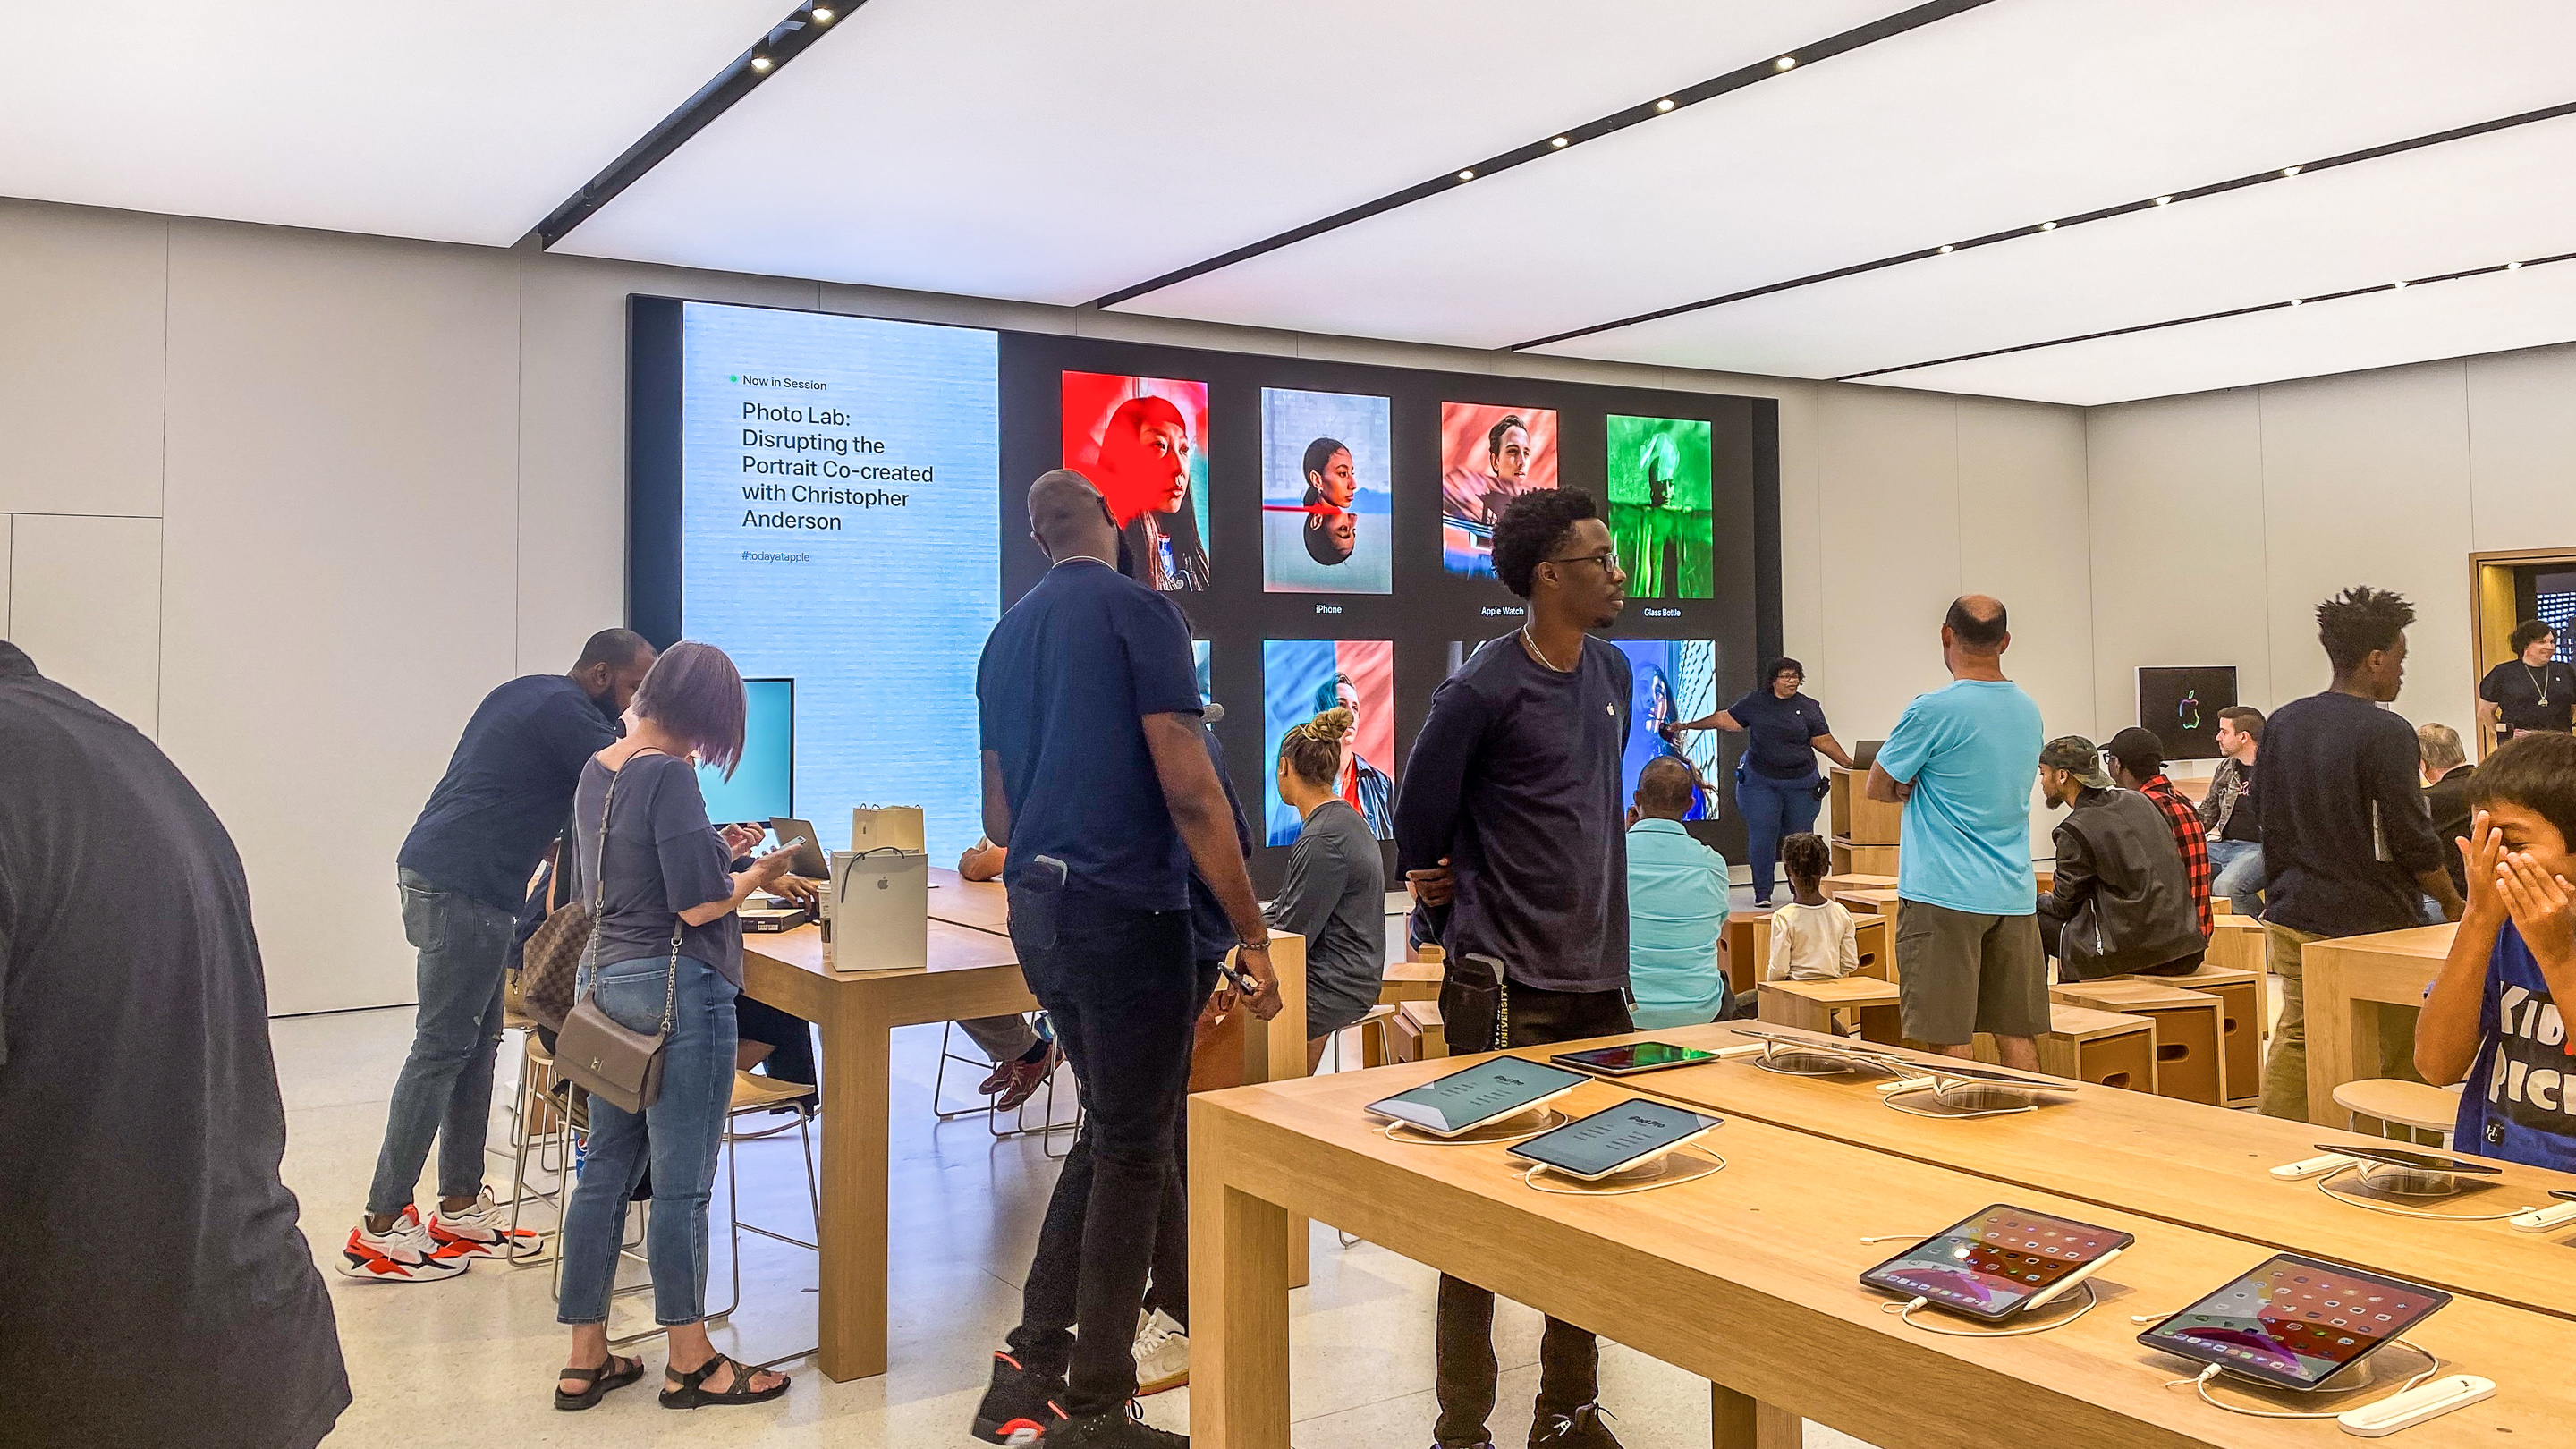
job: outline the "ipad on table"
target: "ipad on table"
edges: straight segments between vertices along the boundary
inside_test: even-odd
[[[1658,1041],[1649,1041],[1553,1055],[1549,1060],[1555,1064],[1604,1076],[1617,1077],[1715,1061],[1715,1053]]]
[[[1511,1146],[1508,1153],[1581,1180],[1594,1181],[1644,1165],[1705,1135],[1722,1124],[1722,1119],[1646,1098],[1634,1098]]]
[[[1860,1275],[1864,1286],[1908,1297],[1922,1297],[1934,1306],[1988,1321],[2003,1320],[2038,1301],[2054,1298],[2134,1242],[2133,1234],[1997,1203],[1918,1243]]]
[[[2326,1385],[2449,1302],[2450,1293],[2293,1254],[2279,1254],[2138,1336],[2143,1345],[2290,1389],[2315,1390]]]
[[[2353,1144],[2318,1144],[2319,1150],[2360,1159],[2376,1165],[2392,1166],[2429,1173],[2496,1175],[2502,1172],[2502,1167],[2496,1164],[2437,1154],[2418,1153],[2390,1147]]]
[[[1420,1087],[1369,1104],[1367,1110],[1438,1137],[1455,1137],[1493,1121],[1551,1102],[1589,1079],[1585,1074],[1509,1056],[1496,1058],[1434,1080]]]

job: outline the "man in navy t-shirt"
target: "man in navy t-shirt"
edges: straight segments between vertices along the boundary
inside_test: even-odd
[[[993,628],[977,671],[986,836],[1005,848],[1010,932],[1031,991],[1047,1009],[1083,1087],[1087,1116],[1055,1187],[1024,1290],[1023,1319],[996,1360],[971,1430],[990,1443],[1041,1431],[1050,1444],[1136,1449],[1183,1442],[1126,1415],[1138,1383],[1132,1348],[1168,1176],[1176,1167],[1196,1019],[1216,981],[1196,963],[1189,883],[1193,865],[1234,929],[1237,961],[1254,983],[1253,1013],[1266,1020],[1280,1009],[1261,917],[1205,736],[1187,623],[1170,599],[1116,572],[1118,532],[1102,496],[1079,474],[1061,469],[1038,478],[1027,496],[1033,536],[1054,566]]]
[[[2466,851],[2467,904],[2445,964],[2429,990],[2417,1024],[2414,1064],[2428,1083],[2465,1082],[2452,1142],[2460,1152],[2576,1172],[2576,1066],[2559,996],[2576,1003],[2576,917],[2569,843],[2576,835],[2576,737],[2536,733],[2501,745],[2471,779],[2470,802],[2475,809]]]
[[[471,716],[448,767],[398,854],[398,884],[406,936],[418,953],[416,1037],[396,1084],[364,1217],[343,1246],[341,1272],[368,1282],[420,1282],[455,1276],[476,1256],[518,1256],[534,1241],[508,1242],[501,1212],[482,1200],[485,1140],[497,1046],[502,1034],[504,967],[529,881],[549,843],[568,821],[574,788],[588,757],[617,738],[617,722],[657,656],[651,644],[630,630],[595,633],[568,674],[521,677],[493,689]],[[441,1142],[438,1209],[423,1221],[412,1200],[433,1136]]]

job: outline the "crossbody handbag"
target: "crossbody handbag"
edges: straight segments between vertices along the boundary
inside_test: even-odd
[[[631,1114],[641,1114],[658,1100],[662,1085],[666,1046],[675,1015],[677,968],[684,924],[675,917],[667,967],[665,1008],[659,1025],[649,1033],[632,1030],[619,1023],[596,1002],[597,971],[590,971],[591,983],[562,1021],[555,1050],[556,1071],[601,1100]],[[599,922],[604,914],[605,848],[616,783],[614,776],[604,802],[583,960],[595,968]]]

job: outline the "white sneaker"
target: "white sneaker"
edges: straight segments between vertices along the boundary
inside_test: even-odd
[[[369,1282],[410,1283],[441,1281],[461,1275],[469,1265],[462,1259],[440,1259],[415,1208],[409,1206],[383,1234],[368,1232],[363,1217],[345,1243],[338,1270],[351,1278]]]
[[[1186,1385],[1189,1380],[1189,1341],[1180,1323],[1158,1308],[1149,1314],[1141,1312],[1133,1349],[1137,1363],[1138,1397],[1148,1396]]]
[[[453,1215],[434,1209],[427,1219],[426,1234],[432,1255],[447,1262],[477,1258],[519,1259],[533,1256],[543,1249],[545,1234],[529,1229],[509,1227],[508,1216],[493,1200],[487,1187],[469,1208]]]

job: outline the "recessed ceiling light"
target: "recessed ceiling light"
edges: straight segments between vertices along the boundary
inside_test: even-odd
[[[829,8],[821,7],[816,7],[811,13],[817,23],[829,23],[834,17],[835,12]]]
[[[770,68],[773,63],[770,58],[764,55],[755,55],[750,62],[753,69],[764,72]]]
[[[1774,65],[1776,71],[1785,71],[1795,66],[1798,62],[1794,56],[1782,56],[1775,60]]]
[[[2302,173],[2303,167],[2296,164],[2283,168],[2281,175],[2285,178],[2294,177]]]
[[[1674,108],[1675,102],[1669,98],[1658,100],[1655,107],[1658,112],[1666,112]]]
[[[2518,260],[2507,263],[2504,269],[2509,272],[2519,270],[2524,264]]]
[[[2294,298],[2288,300],[2288,305],[2294,308],[2303,305],[2303,298]]]
[[[1475,178],[1475,172],[1471,169],[1466,169],[1457,172],[1457,179],[1462,182],[1471,181]]]
[[[2160,195],[2154,198],[2154,205],[2161,207],[2171,204],[2173,197],[2169,195]]]
[[[2409,284],[2403,280],[2398,280],[2392,284],[2392,290],[2402,290]]]
[[[2054,231],[2057,227],[2058,223],[2052,220],[2041,223],[2038,229],[2043,232]]]
[[[1551,139],[1550,144],[1552,148],[1563,148],[1569,144],[1569,138],[1562,136],[1558,136]]]
[[[1954,249],[1952,244],[1942,244],[1938,249],[1939,254],[1947,255],[1952,253]]]

